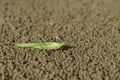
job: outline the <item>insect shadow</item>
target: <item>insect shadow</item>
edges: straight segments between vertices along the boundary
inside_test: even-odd
[[[63,45],[61,48],[62,51],[67,50],[71,48],[75,48],[75,47],[67,45]]]
[[[53,53],[50,51],[60,50],[61,51],[65,51],[71,48],[75,48],[75,47],[67,45],[62,45],[64,46],[60,46],[62,47],[58,49],[55,49],[47,51],[48,55],[51,55]]]
[[[63,45],[63,46],[60,47],[62,48],[50,50],[48,51],[47,49],[47,51],[50,55],[51,51],[59,50],[64,51],[65,51],[71,48],[75,48],[75,47],[67,45]]]

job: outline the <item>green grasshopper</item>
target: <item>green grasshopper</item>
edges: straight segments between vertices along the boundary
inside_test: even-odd
[[[45,39],[43,39],[43,38],[40,34],[40,36],[43,41],[36,43],[18,43],[15,45],[19,47],[30,48],[34,48],[42,50],[48,50],[59,49],[63,47],[64,45],[64,43],[50,42],[45,41]]]

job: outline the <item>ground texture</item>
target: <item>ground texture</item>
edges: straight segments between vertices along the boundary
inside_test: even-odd
[[[120,0],[0,0],[0,80],[120,80]],[[23,42],[39,42],[40,40],[38,34],[41,34],[47,41],[51,41],[64,42],[66,45],[73,46],[72,48],[58,50],[48,51],[42,51],[37,49],[27,48],[19,48],[15,46],[16,43]]]

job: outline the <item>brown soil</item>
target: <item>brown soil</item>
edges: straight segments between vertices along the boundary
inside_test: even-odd
[[[0,80],[120,80],[120,0],[0,0]],[[39,42],[40,40],[38,34],[41,34],[46,40],[51,41],[63,42],[70,46],[75,48],[69,48],[64,50],[42,51],[37,49],[27,48],[19,48],[13,45],[20,42]]]

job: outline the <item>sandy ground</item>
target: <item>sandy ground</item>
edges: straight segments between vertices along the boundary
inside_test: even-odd
[[[120,0],[0,0],[0,80],[120,80]],[[37,49],[27,48],[19,48],[13,45],[22,42],[39,42],[41,39],[36,35],[40,34],[48,41],[52,41],[63,42],[67,45],[75,47],[73,48],[69,48],[64,50],[42,51]]]

